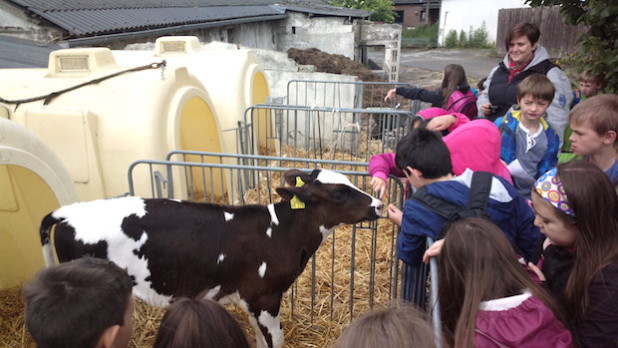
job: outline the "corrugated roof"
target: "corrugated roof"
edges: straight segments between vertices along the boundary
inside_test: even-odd
[[[237,18],[255,17],[282,14],[279,10],[270,6],[225,6],[221,7],[196,7],[185,8],[181,7],[165,8],[142,8],[54,11],[47,11],[33,10],[33,12],[77,36],[116,32],[120,30],[125,31],[132,31],[185,24],[219,21]]]
[[[49,53],[63,48],[59,45],[55,44],[51,44],[43,46],[39,45],[32,41],[6,36],[0,36],[0,68],[43,68],[48,67]]]
[[[235,19],[257,17],[262,21],[271,16],[276,19],[287,10],[325,15],[363,18],[369,16],[370,12],[331,6],[322,0],[286,0],[280,1],[270,0],[71,0],[8,0],[27,8],[30,11],[63,28],[76,37],[81,37],[99,34],[146,30],[156,28],[198,23],[204,23]]]

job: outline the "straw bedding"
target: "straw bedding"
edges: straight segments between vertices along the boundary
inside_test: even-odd
[[[316,254],[315,302],[313,312],[311,308],[311,259],[294,287],[294,318],[292,318],[291,291],[287,292],[282,302],[281,320],[285,330],[285,347],[331,347],[343,330],[350,322],[352,317],[356,317],[370,310],[370,267],[372,230],[357,229],[354,272],[353,315],[349,309],[350,302],[352,226],[345,226],[337,229],[320,248]],[[21,287],[0,290],[0,347],[36,347],[24,326],[24,306],[21,296]],[[385,218],[378,221],[375,261],[374,307],[383,307],[390,302],[390,282],[393,235],[392,226]],[[151,347],[157,332],[160,320],[165,310],[136,301],[134,316],[134,330],[130,347]],[[234,306],[227,307],[246,330],[249,342],[254,345],[255,341],[253,332],[244,313]],[[258,193],[254,189],[244,193],[248,202],[255,202]],[[334,293],[332,319],[330,313],[330,304],[331,289]],[[260,185],[263,199],[268,197],[266,185]],[[279,182],[276,172],[271,182],[275,187]],[[334,241],[335,257],[330,257]],[[331,282],[331,268],[334,268],[334,280]]]

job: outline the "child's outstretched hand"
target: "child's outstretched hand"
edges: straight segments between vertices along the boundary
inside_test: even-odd
[[[378,198],[382,199],[384,197],[388,197],[388,194],[387,185],[386,181],[381,178],[377,177],[372,177],[370,184],[371,182],[372,187],[375,192],[378,192],[379,196]]]
[[[385,101],[386,102],[387,102],[395,98],[396,94],[396,89],[394,88],[387,92],[387,94],[384,99]]]
[[[423,256],[423,261],[424,263],[428,263],[431,257],[439,256],[441,252],[442,247],[444,243],[444,239],[440,239],[442,240],[435,241],[431,246],[431,247],[426,250]]]
[[[427,129],[435,131],[442,131],[447,129],[453,125],[457,120],[457,118],[453,115],[448,114],[450,115],[444,115],[435,117],[430,120],[426,127]]]
[[[390,221],[398,226],[401,226],[402,222],[402,220],[403,212],[394,205],[393,204],[389,204],[387,208],[388,217]]]
[[[529,269],[536,273],[539,278],[539,280],[543,282],[546,281],[546,278],[542,272],[534,263],[530,262],[528,262],[528,265]]]

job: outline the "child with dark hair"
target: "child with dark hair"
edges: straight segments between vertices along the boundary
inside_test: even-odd
[[[123,348],[128,347],[133,325],[132,313],[133,309],[131,297],[132,281],[126,272],[111,261],[87,257],[75,260],[45,269],[38,273],[34,280],[25,287],[24,294],[26,306],[25,321],[28,330],[39,348]]]
[[[562,164],[539,178],[535,184],[532,196],[532,200],[536,214],[535,223],[546,237],[543,243],[542,258],[539,262],[539,277],[546,277],[547,285],[564,308],[580,347],[615,347],[618,342],[618,197],[607,176],[596,166],[590,162],[578,160]]]
[[[426,187],[427,194],[461,207],[467,206],[474,171],[467,169],[459,176],[453,178],[450,151],[437,133],[424,129],[414,129],[398,143],[395,159],[397,166],[415,189]],[[488,215],[500,228],[526,259],[531,258],[535,252],[537,241],[540,236],[538,229],[533,225],[534,215],[528,204],[506,180],[496,175],[491,175],[491,181],[485,210]],[[389,219],[402,228],[397,240],[398,257],[411,266],[416,266],[420,264],[424,249],[426,236],[436,240],[443,225],[447,222],[446,218],[436,213],[425,204],[416,200],[415,194],[405,202],[403,212],[392,204],[388,206]]]
[[[572,336],[565,326],[556,304],[530,277],[519,262],[511,245],[497,226],[485,219],[477,218],[468,218],[454,222],[447,228],[438,261],[439,276],[438,293],[445,342],[452,347],[572,347]]]
[[[517,97],[519,105],[519,110],[512,109],[503,117],[499,117],[495,122],[501,132],[501,158],[507,165],[513,179],[514,186],[518,189],[520,194],[529,199],[532,186],[535,180],[541,175],[556,165],[560,141],[559,137],[545,119],[546,112],[554,96],[554,87],[552,83],[545,75],[535,74],[524,79],[517,87]]]
[[[434,334],[425,315],[411,305],[401,304],[383,310],[375,310],[364,315],[354,320],[344,331],[334,346],[334,348],[360,348],[415,347],[430,348],[436,346]]]
[[[468,169],[475,171],[485,171],[500,176],[511,183],[511,176],[506,166],[500,159],[500,132],[489,120],[476,120],[461,125],[445,136],[443,140],[449,151],[452,163],[452,171],[454,175],[461,175]],[[389,174],[404,178],[403,173],[398,169],[395,160],[395,153],[385,153],[371,157],[368,169],[372,178],[371,183],[374,191],[378,192],[380,198],[387,195],[387,181]]]
[[[212,300],[181,298],[174,301],[167,310],[162,320],[153,348],[217,348],[221,347],[232,348],[250,348],[240,324],[220,305]]]

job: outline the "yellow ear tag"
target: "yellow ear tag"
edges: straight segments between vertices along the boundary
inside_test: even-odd
[[[300,200],[296,195],[294,195],[290,202],[291,209],[305,209],[305,203]],[[305,184],[300,177],[296,177],[296,183],[295,187],[301,187]]]

